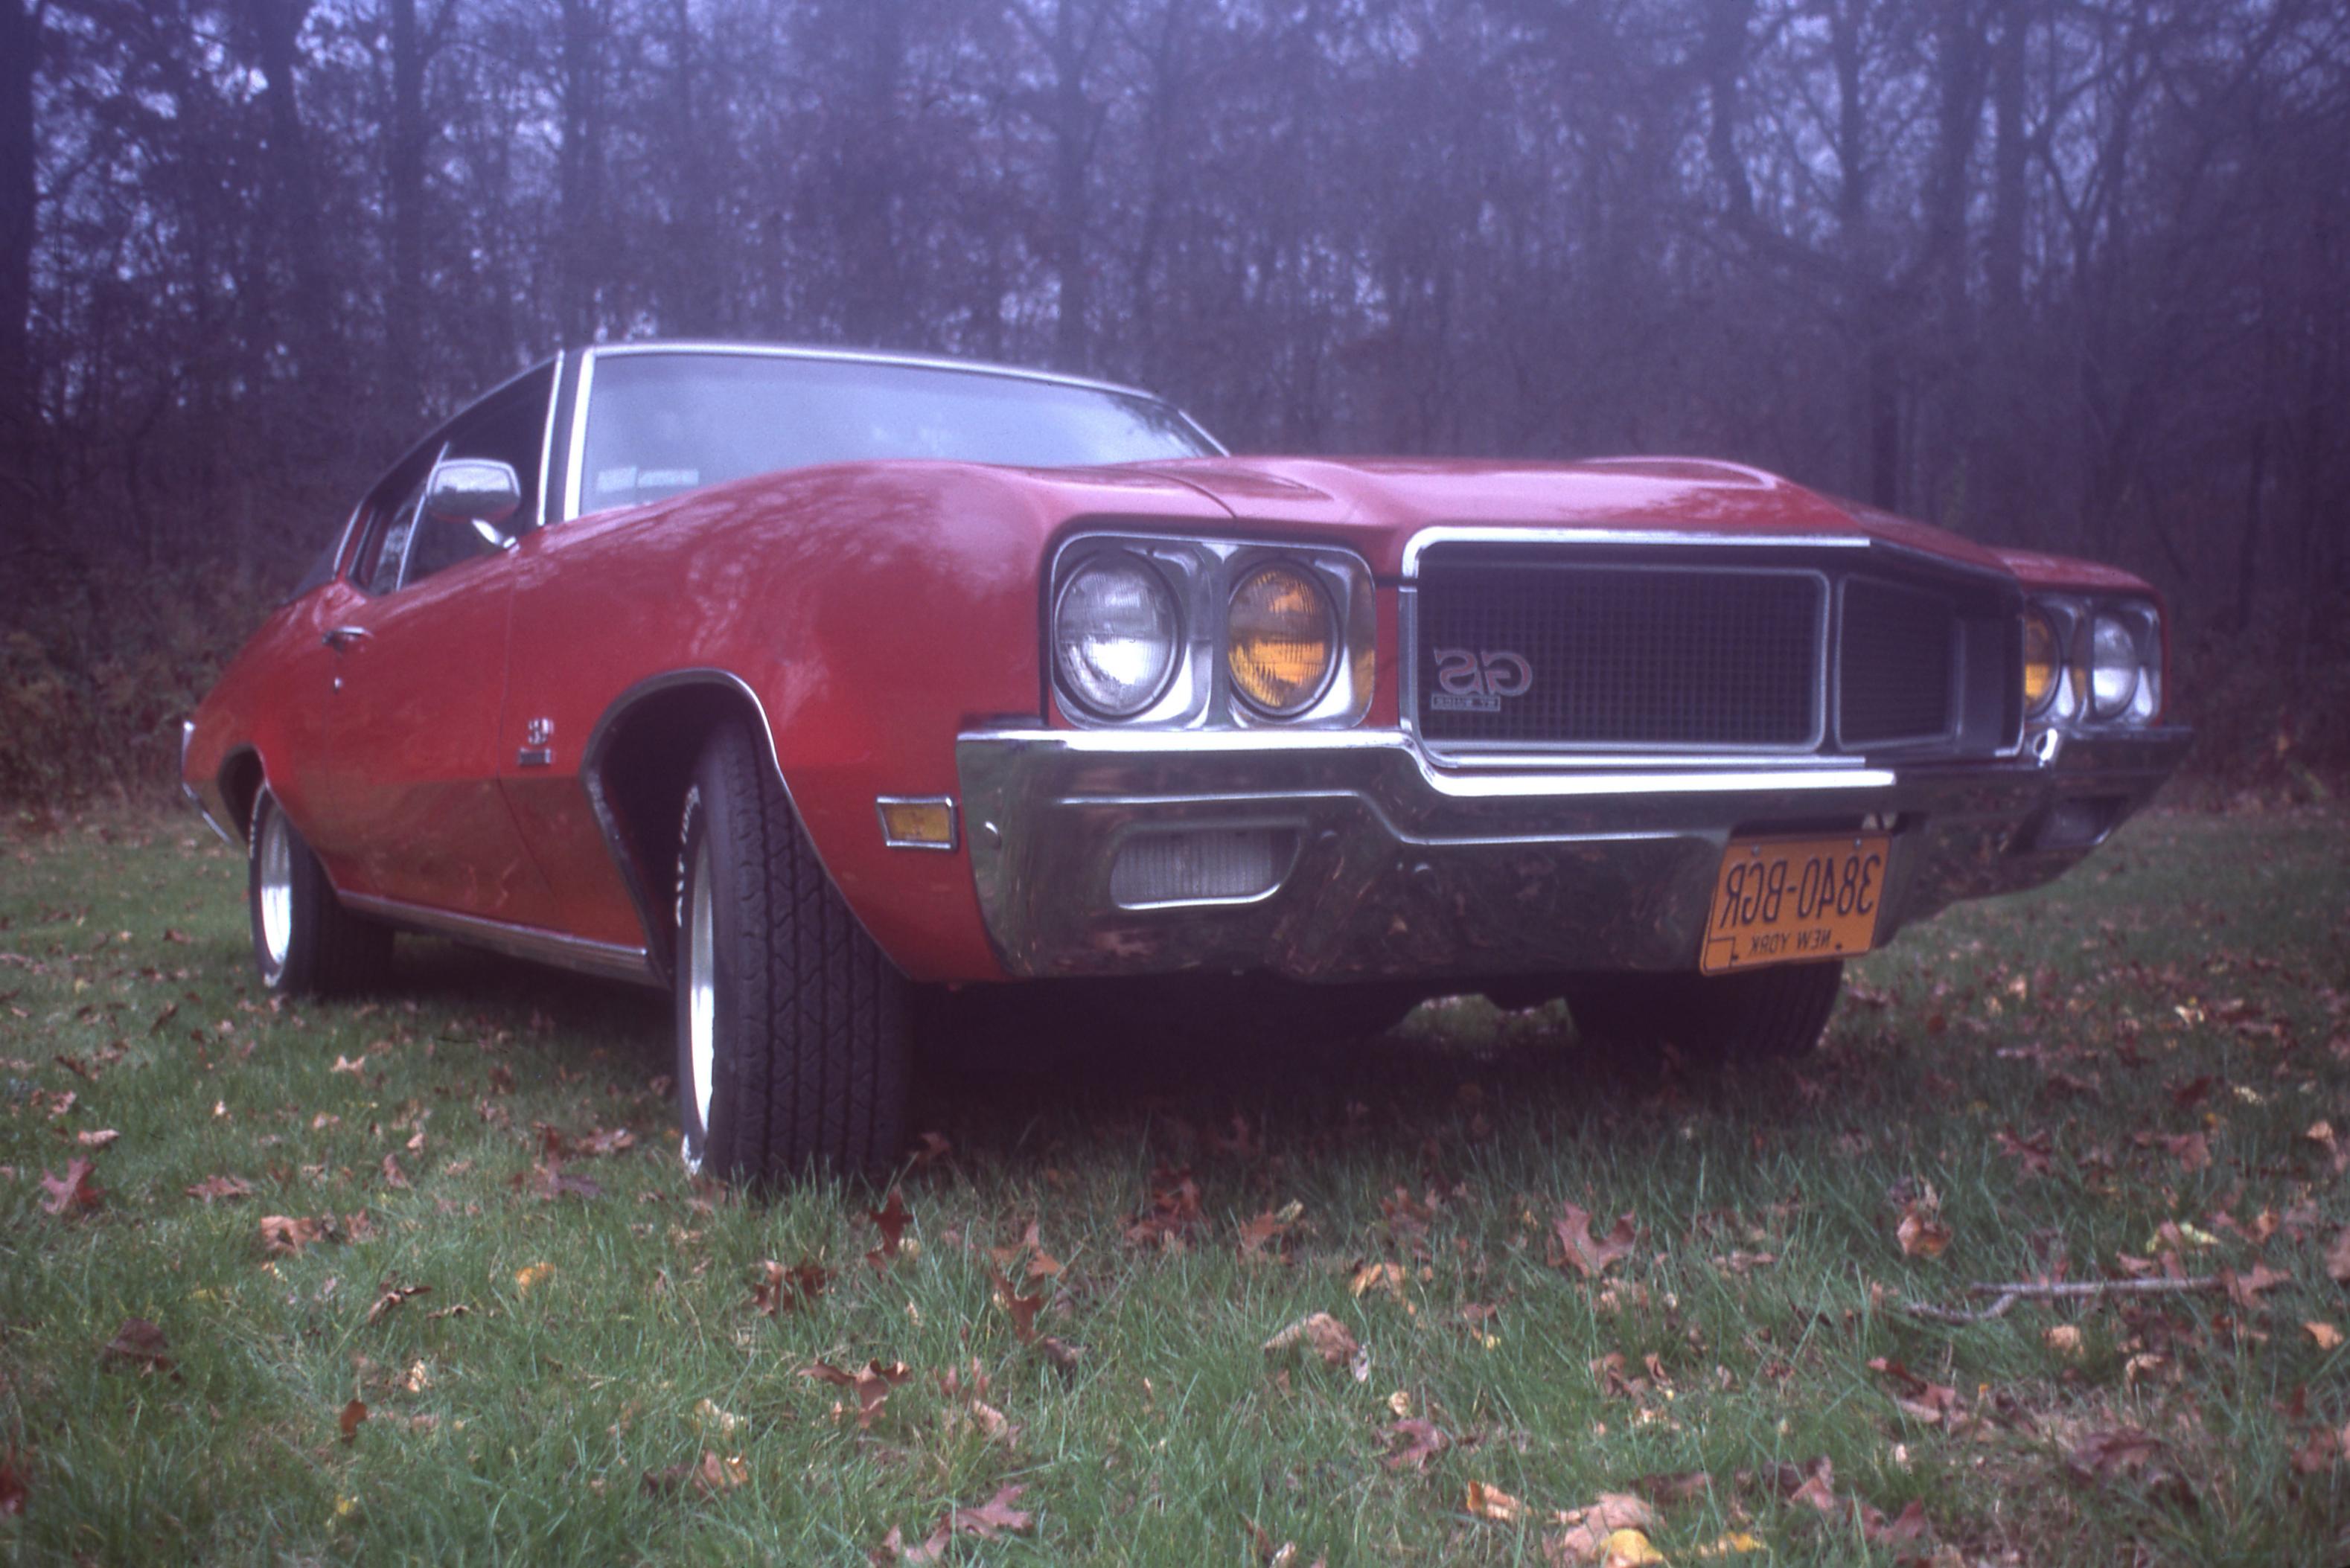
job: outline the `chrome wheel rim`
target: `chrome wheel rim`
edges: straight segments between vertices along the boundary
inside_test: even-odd
[[[683,1142],[688,1168],[698,1169],[708,1132],[714,1069],[714,920],[709,875],[709,853],[706,843],[697,846],[691,870],[687,937],[687,1001],[688,1066],[697,1126]]]
[[[282,815],[272,807],[265,823],[259,854],[259,906],[261,931],[265,960],[273,971],[284,967],[290,943],[293,902],[291,841]]]

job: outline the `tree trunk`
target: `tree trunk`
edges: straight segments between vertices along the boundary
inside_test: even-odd
[[[389,0],[391,97],[386,169],[386,203],[390,227],[390,274],[386,297],[387,382],[384,400],[387,421],[403,429],[413,423],[423,405],[420,352],[423,314],[423,199],[429,129],[423,114],[424,47],[418,25],[416,0]]]
[[[36,0],[0,0],[0,450],[13,450],[29,435],[36,419],[36,395],[30,349],[31,264],[36,235],[36,145],[33,102],[36,47],[40,26]]]

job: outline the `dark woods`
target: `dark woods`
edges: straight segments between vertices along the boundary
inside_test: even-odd
[[[1237,448],[1555,455],[1686,451],[1740,458],[1970,534],[2116,559],[2158,579],[2178,609],[2182,693],[2220,763],[2299,789],[2340,756],[2350,566],[2350,14],[2335,0],[0,0],[0,794],[37,795],[166,776],[178,715],[272,594],[292,582],[369,476],[432,413],[566,342],[659,333],[897,346],[1060,366],[1162,389]]]

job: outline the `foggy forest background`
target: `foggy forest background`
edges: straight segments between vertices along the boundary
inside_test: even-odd
[[[1666,451],[1731,457],[1992,541],[2085,554],[2137,569],[2172,597],[2183,713],[2203,728],[2199,765],[2232,788],[2320,794],[2350,755],[2350,9],[2336,0],[0,0],[0,796],[45,801],[169,778],[179,719],[380,467],[435,414],[561,345],[662,334],[941,350],[1097,374],[1169,394],[1234,449],[1567,456]]]

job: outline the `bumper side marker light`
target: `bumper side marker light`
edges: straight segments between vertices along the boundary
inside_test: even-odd
[[[955,803],[951,797],[900,797],[877,796],[877,808],[884,842],[889,847],[951,851],[958,846]]]

